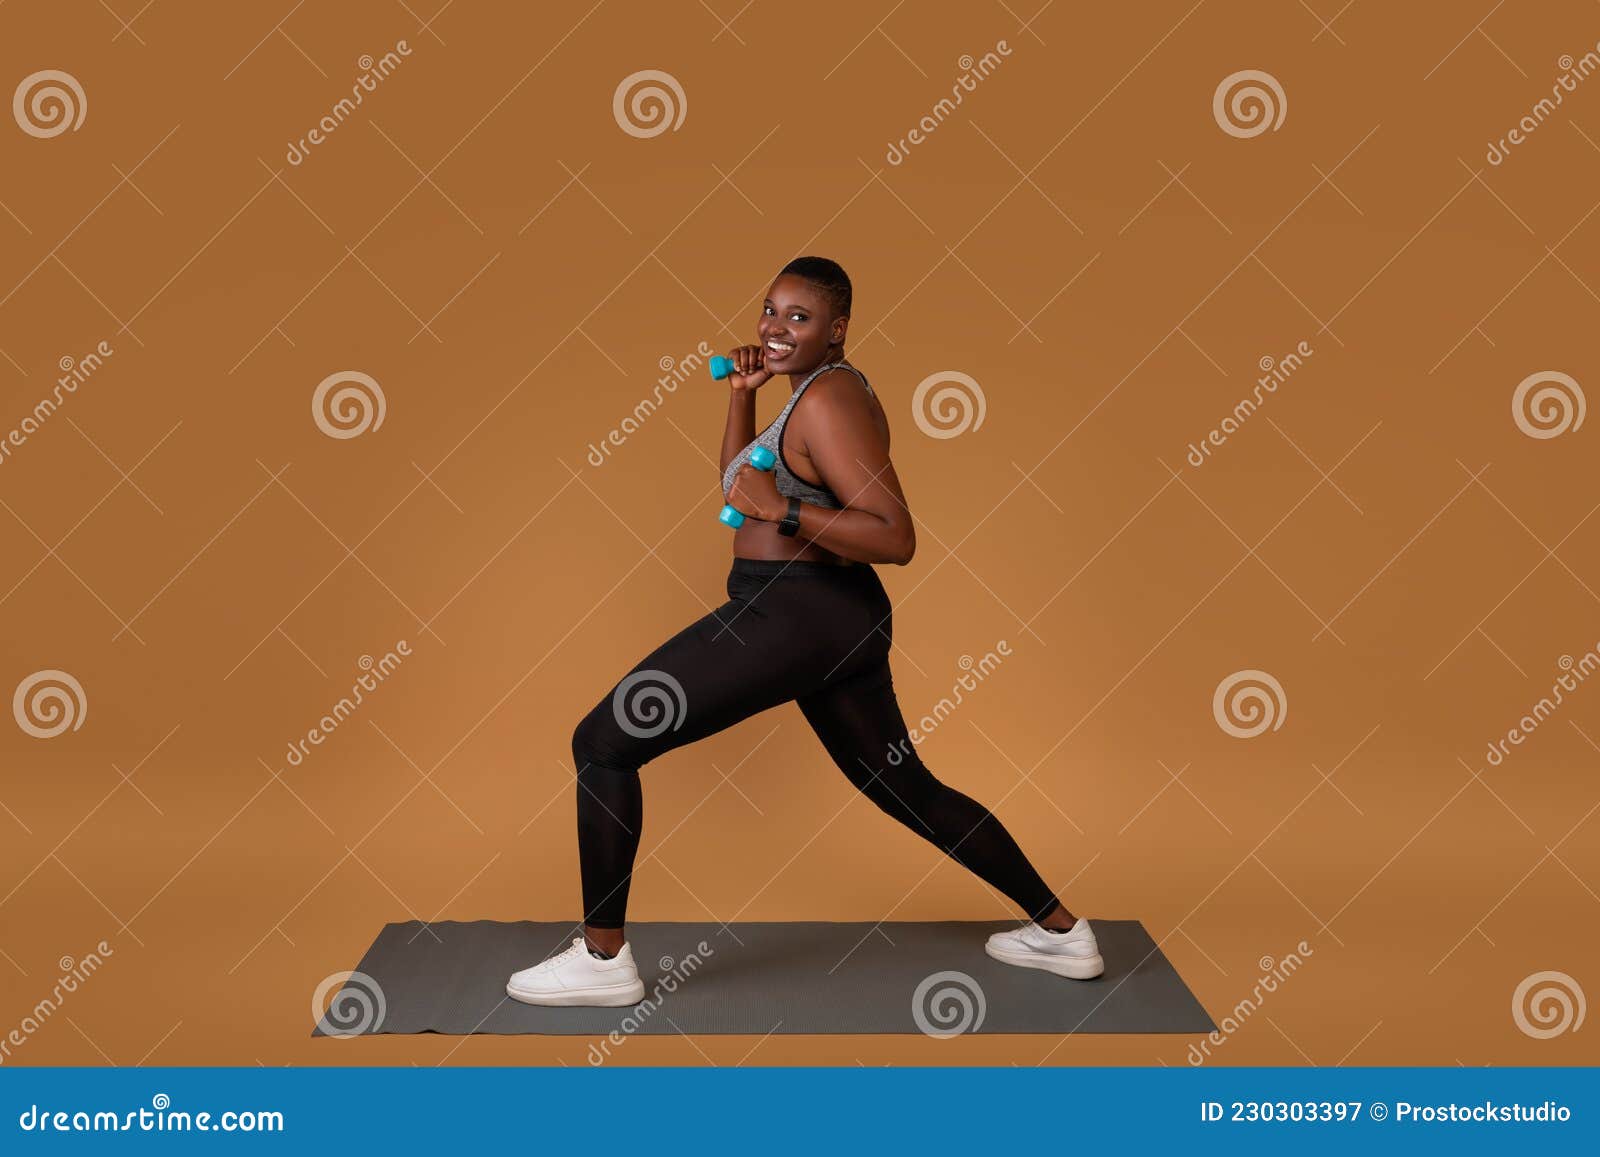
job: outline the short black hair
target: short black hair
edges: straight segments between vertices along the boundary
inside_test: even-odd
[[[851,282],[843,267],[831,259],[818,256],[802,256],[791,261],[780,271],[780,275],[793,274],[820,288],[838,316],[851,316],[853,292]]]

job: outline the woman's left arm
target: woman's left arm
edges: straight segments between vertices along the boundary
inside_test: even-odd
[[[786,433],[790,438],[799,433],[802,447],[823,481],[845,507],[838,510],[801,503],[799,536],[829,551],[858,562],[907,564],[914,555],[916,543],[914,524],[889,455],[888,439],[878,430],[868,396],[854,376],[842,372],[832,381],[817,380],[809,389],[808,405],[797,408]]]

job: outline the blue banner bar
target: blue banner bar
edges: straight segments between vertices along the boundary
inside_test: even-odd
[[[1178,1143],[1203,1151],[1233,1152],[1268,1144],[1295,1153],[1399,1152],[1446,1144],[1452,1153],[1521,1151],[1596,1152],[1596,1068],[1218,1068],[750,1068],[315,1068],[0,1069],[0,1152],[11,1154],[97,1146],[120,1150],[193,1144],[217,1151],[234,1145],[295,1152],[410,1153],[491,1141],[533,1152],[597,1153],[618,1145],[648,1153],[814,1152],[821,1148],[891,1152],[1076,1151],[1079,1146]]]

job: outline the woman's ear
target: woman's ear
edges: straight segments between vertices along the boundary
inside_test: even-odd
[[[847,315],[834,318],[830,340],[832,344],[842,344],[845,340],[849,319]]]

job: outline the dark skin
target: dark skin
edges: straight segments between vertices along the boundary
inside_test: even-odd
[[[902,488],[889,457],[889,427],[881,405],[856,376],[843,369],[826,372],[809,386],[805,403],[792,411],[783,439],[783,457],[796,476],[809,484],[826,486],[845,504],[842,511],[802,503],[799,532],[791,539],[777,534],[777,524],[787,513],[788,499],[778,492],[774,474],[746,465],[736,475],[727,500],[748,518],[733,538],[736,557],[845,564],[851,562],[906,564],[915,552],[915,528]],[[722,470],[755,436],[755,392],[778,374],[787,374],[791,391],[820,364],[843,360],[849,317],[835,314],[822,290],[799,277],[785,274],[772,283],[757,323],[757,344],[729,351],[736,370],[729,377],[730,398],[721,456]],[[769,343],[794,347],[788,352],[773,349]]]
[[[742,466],[726,498],[747,520],[732,538],[735,557],[829,563],[909,563],[916,550],[914,523],[889,455],[889,426],[882,406],[853,373],[839,368],[816,377],[785,427],[782,449],[790,471],[807,483],[828,488],[845,506],[839,511],[802,502],[799,531],[792,538],[777,534],[777,525],[787,514],[788,499],[779,493],[773,472]],[[795,275],[780,275],[770,286],[756,326],[757,343],[730,350],[729,409],[721,450],[720,471],[755,437],[755,396],[758,389],[780,373],[788,376],[791,392],[819,365],[843,360],[849,317],[835,312],[822,289]],[[583,927],[587,946],[612,957],[625,944],[625,930]],[[1069,930],[1077,921],[1063,903],[1039,923],[1048,929]]]

